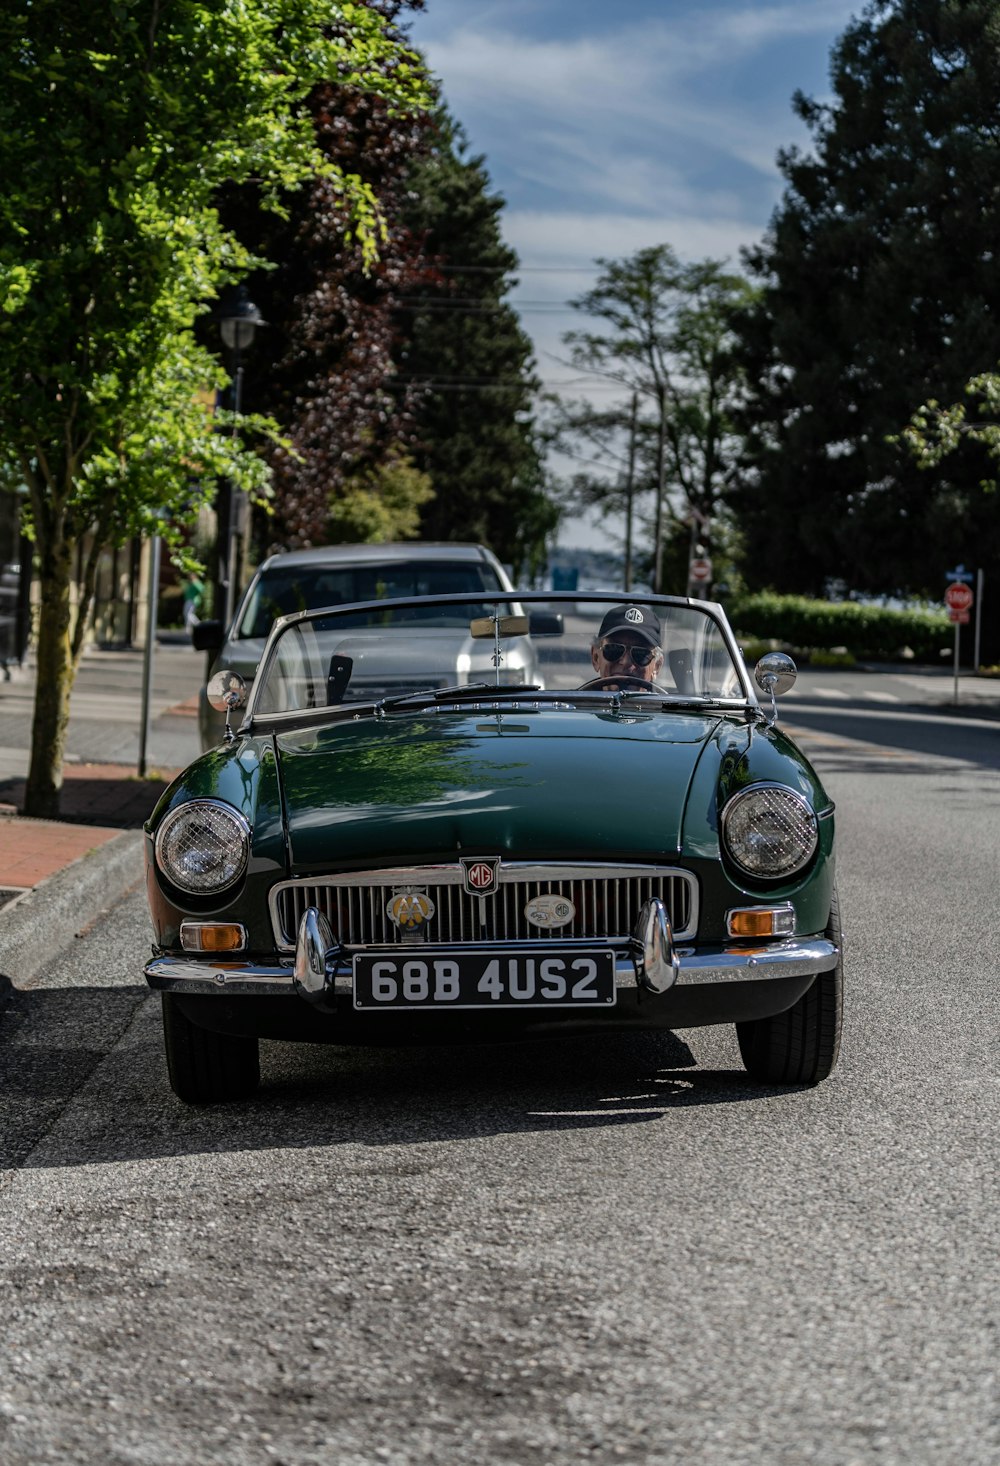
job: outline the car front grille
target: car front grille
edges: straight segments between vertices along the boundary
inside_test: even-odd
[[[697,881],[690,872],[653,866],[546,865],[510,862],[500,866],[496,895],[471,895],[464,891],[462,866],[448,865],[387,869],[280,883],[270,891],[270,909],[277,946],[287,951],[293,950],[299,923],[306,908],[313,906],[326,916],[339,943],[349,947],[408,945],[417,941],[438,944],[521,941],[538,942],[595,939],[623,942],[631,936],[644,903],[655,896],[664,902],[676,938],[689,940],[697,930]],[[388,915],[387,905],[400,893],[424,893],[435,908],[417,931],[403,932]],[[543,894],[571,901],[575,915],[557,929],[542,929],[528,921],[524,907]]]

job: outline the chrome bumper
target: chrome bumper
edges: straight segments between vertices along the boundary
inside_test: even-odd
[[[716,947],[675,947],[661,902],[648,902],[628,950],[618,951],[615,961],[616,986],[661,994],[678,987],[810,976],[835,968],[840,955],[838,945],[824,937],[791,938],[755,946],[735,943]],[[212,961],[188,956],[159,956],[149,962],[143,972],[153,989],[195,994],[297,994],[309,1001],[320,1002],[353,995],[351,957],[335,942],[326,919],[313,907],[302,916],[294,960],[272,964],[258,964],[241,960]],[[511,943],[510,951],[538,952],[538,946]],[[450,956],[477,949],[452,946],[447,949]],[[565,943],[593,948],[594,942]],[[417,956],[419,947],[409,949]]]

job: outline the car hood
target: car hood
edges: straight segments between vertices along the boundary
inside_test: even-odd
[[[637,716],[585,711],[547,711],[540,714],[402,715],[346,722],[276,736],[293,870],[312,873],[354,864],[454,859],[457,853],[506,855],[512,858],[657,860],[680,850],[687,799],[695,769],[707,750],[718,763],[721,743],[746,739],[746,728],[710,715],[661,714]],[[698,822],[715,819],[715,799]]]

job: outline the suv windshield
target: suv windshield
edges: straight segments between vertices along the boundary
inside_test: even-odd
[[[302,566],[263,571],[253,587],[235,634],[241,639],[267,637],[274,620],[284,615],[358,602],[446,594],[461,594],[502,590],[495,572],[488,564],[419,560],[341,567]]]
[[[583,701],[620,694],[651,695],[649,706],[657,702],[745,701],[750,689],[747,673],[718,608],[705,609],[680,600],[648,597],[633,604],[503,594],[480,601],[458,597],[420,602],[401,601],[315,613],[279,629],[254,686],[251,716],[303,712],[345,703],[382,700],[419,693],[433,697],[470,687],[505,690],[507,697],[530,687],[542,702],[561,699],[572,690],[587,694]]]

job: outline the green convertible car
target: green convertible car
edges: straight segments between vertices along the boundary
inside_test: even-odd
[[[217,672],[208,696],[228,714],[224,741],[195,761],[166,789],[146,827],[149,897],[155,944],[145,977],[161,994],[170,1084],[182,1100],[203,1103],[240,1099],[259,1084],[259,1038],[357,1044],[511,1041],[602,1030],[671,1029],[734,1022],[746,1070],[763,1084],[812,1085],[830,1074],[838,1057],[842,1002],[842,940],[835,887],[833,806],[809,762],[776,724],[775,697],[794,681],[794,664],[780,653],[768,654],[750,675],[720,605],[682,598],[486,593],[358,602],[276,620],[249,692],[239,675]]]

